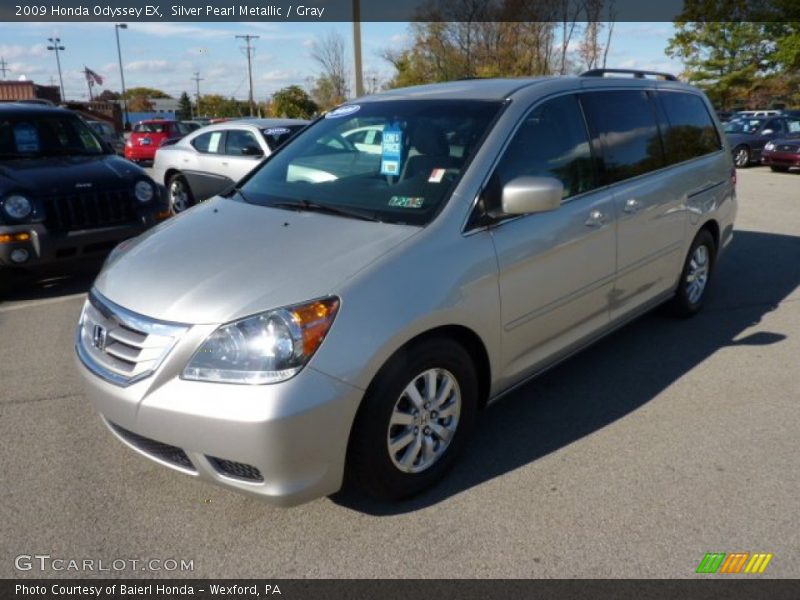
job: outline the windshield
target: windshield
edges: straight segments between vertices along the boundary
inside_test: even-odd
[[[764,121],[763,119],[736,119],[725,124],[724,129],[725,133],[755,133],[761,126]]]
[[[501,102],[469,101],[398,100],[346,105],[331,112],[296,137],[249,178],[241,187],[245,201],[262,205],[277,205],[309,209],[311,205],[341,209],[367,214],[382,221],[423,225],[430,221],[447,199],[468,161],[501,106]],[[360,137],[361,131],[367,131],[371,135]]]
[[[66,116],[42,116],[1,117],[0,122],[0,155],[5,158],[56,155],[99,155],[104,153],[102,146],[88,126],[76,117]]]

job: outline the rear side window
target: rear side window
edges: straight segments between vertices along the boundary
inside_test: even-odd
[[[678,92],[660,92],[658,95],[667,120],[663,133],[664,145],[667,162],[673,164],[699,157],[717,151],[721,149],[721,141],[713,122],[704,102],[699,96]]]
[[[609,184],[650,172],[664,166],[665,162],[656,120],[651,102],[646,91],[638,90],[586,92],[581,97],[590,127],[594,144],[598,154],[605,183]]]
[[[202,153],[209,153],[216,154],[222,152],[222,143],[223,131],[213,131],[197,136],[191,141],[191,145],[197,150]]]

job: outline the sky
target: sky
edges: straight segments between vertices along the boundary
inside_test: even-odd
[[[126,87],[144,86],[158,88],[176,97],[183,91],[195,94],[194,72],[200,72],[200,94],[214,93],[246,100],[248,93],[247,69],[243,43],[233,36],[247,34],[260,36],[254,43],[253,79],[254,95],[259,102],[265,100],[278,89],[295,83],[308,88],[308,80],[320,72],[310,55],[313,41],[333,30],[341,33],[347,43],[347,56],[352,57],[352,23],[265,22],[221,23],[129,22],[127,30],[119,31]],[[73,100],[89,99],[83,71],[84,65],[101,75],[105,83],[94,91],[106,89],[121,90],[114,25],[112,23],[0,23],[0,58],[7,62],[7,79],[18,79],[22,76],[41,84],[59,83],[54,53],[47,50],[47,37],[59,37],[65,49],[60,55],[66,97]],[[607,67],[648,69],[679,73],[682,69],[681,63],[666,56],[664,51],[674,26],[668,22],[640,23],[616,23]],[[362,54],[365,73],[373,73],[384,79],[391,78],[392,66],[380,57],[382,50],[406,47],[411,41],[408,23],[380,23],[362,23]]]

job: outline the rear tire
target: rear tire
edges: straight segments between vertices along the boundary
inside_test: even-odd
[[[167,187],[170,213],[177,214],[186,210],[194,204],[194,198],[188,183],[184,177],[178,173],[170,176],[167,183]]]
[[[693,316],[701,310],[705,301],[715,262],[716,250],[713,237],[708,230],[703,229],[696,236],[690,248],[684,263],[676,293],[670,304],[673,314],[679,317],[686,318]]]
[[[779,172],[783,173],[788,172],[789,168],[785,166],[770,166],[770,169],[774,172]]]
[[[453,464],[473,430],[476,415],[478,382],[473,361],[462,346],[446,338],[436,338],[413,344],[391,358],[378,374],[368,390],[356,417],[348,449],[347,464],[347,481],[366,494],[384,500],[396,500],[414,495],[437,483]]]

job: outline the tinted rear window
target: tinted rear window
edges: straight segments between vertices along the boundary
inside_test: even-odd
[[[652,105],[647,92],[639,90],[587,92],[581,95],[595,146],[601,159],[602,170],[606,183],[612,183],[649,172],[665,165],[662,146]]]
[[[166,123],[137,123],[134,127],[133,132],[138,133],[165,133]]]
[[[659,97],[667,119],[666,127],[663,133],[667,162],[673,164],[715,152],[721,149],[721,142],[714,124],[703,100],[698,96],[691,94],[676,92],[659,92]]]

